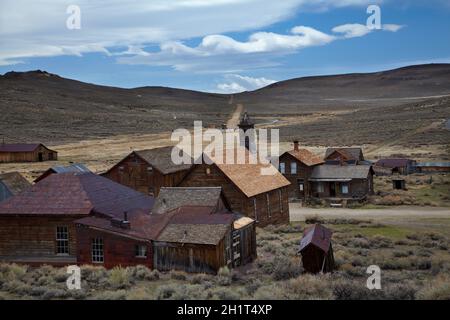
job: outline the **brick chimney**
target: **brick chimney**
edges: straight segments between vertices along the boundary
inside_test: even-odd
[[[299,150],[299,141],[297,140],[295,140],[293,141],[294,145],[294,150],[297,151]]]

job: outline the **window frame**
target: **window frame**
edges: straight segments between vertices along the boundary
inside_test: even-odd
[[[281,174],[285,174],[286,173],[286,169],[285,162],[280,162],[279,166],[279,170]]]
[[[292,174],[296,174],[298,173],[298,169],[297,162],[294,161],[290,163],[290,173]]]
[[[342,183],[341,186],[341,193],[344,194],[349,194],[349,184],[347,183]],[[346,188],[346,192],[344,192],[344,187]]]
[[[148,257],[147,255],[148,249],[146,245],[140,244],[136,244],[135,247],[135,258],[141,258],[143,259]]]
[[[70,254],[69,230],[68,226],[62,225],[64,226],[56,226],[56,233],[55,237],[56,245],[56,255],[61,256],[66,256]],[[64,251],[65,252],[60,252],[60,248],[66,249]],[[66,237],[61,237],[62,233],[66,235]],[[62,231],[58,230],[61,229],[66,229]]]
[[[103,238],[99,237],[95,237],[97,238],[92,238],[91,243],[91,259],[92,263],[99,264],[103,264],[105,259],[104,258],[104,242]]]

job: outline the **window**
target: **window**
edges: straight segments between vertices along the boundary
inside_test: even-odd
[[[210,167],[207,167],[206,170],[206,175],[210,175],[211,174],[211,170]]]
[[[300,180],[297,180],[299,191],[302,192],[304,191],[304,180],[302,179],[298,179]]]
[[[347,194],[349,193],[349,189],[348,184],[342,184],[341,186],[341,190],[342,194]]]
[[[318,182],[316,185],[316,188],[317,192],[322,193],[324,192],[324,186],[322,182]]]
[[[147,256],[147,246],[145,245],[136,245],[135,248],[135,256],[139,258],[146,258]]]
[[[291,174],[297,174],[297,163],[295,162],[291,162],[291,169],[290,167],[291,171]]]
[[[280,163],[279,167],[280,169],[280,173],[285,174],[285,163]]]
[[[59,255],[68,255],[69,253],[69,238],[68,227],[66,226],[57,226],[56,229],[56,253]]]
[[[256,221],[258,221],[257,208],[257,202],[256,198],[253,198],[254,215],[255,222]]]
[[[153,167],[149,166],[148,168],[147,166],[147,171],[148,173],[152,173],[153,171]]]
[[[124,167],[123,166],[119,166],[119,168],[118,168],[120,173],[123,173],[124,169]]]
[[[104,261],[104,251],[103,239],[101,238],[94,238],[92,241],[92,262],[95,263],[103,263]]]
[[[266,194],[267,210],[269,218],[271,217],[270,202],[270,198],[268,193]]]

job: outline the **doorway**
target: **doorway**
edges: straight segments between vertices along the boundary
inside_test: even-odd
[[[297,182],[298,188],[298,192],[299,198],[304,198],[305,192],[305,187],[304,180],[302,179],[298,179]]]
[[[331,182],[330,185],[330,197],[335,197],[336,195],[336,186],[334,182]]]
[[[43,161],[43,154],[44,153],[40,152],[38,154],[38,161],[41,162]]]

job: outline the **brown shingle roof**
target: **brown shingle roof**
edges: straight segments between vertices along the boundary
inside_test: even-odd
[[[36,150],[41,145],[51,151],[54,151],[49,149],[43,145],[39,143],[35,143],[31,144],[0,144],[0,152],[8,152],[12,153],[19,152],[32,152]]]
[[[155,204],[152,210],[152,213],[159,214],[170,211],[182,206],[201,206],[216,207],[220,200],[222,191],[221,187],[163,187],[155,201]]]
[[[348,147],[344,148],[328,148],[326,151],[325,155],[325,159],[327,159],[332,153],[337,152],[338,152],[345,156],[349,160],[364,160],[362,149],[358,147]]]
[[[291,155],[298,160],[308,166],[312,166],[324,163],[324,162],[321,158],[310,151],[306,149],[300,149],[296,150],[293,150],[286,152]]]
[[[204,154],[204,159],[210,159],[248,198],[252,197],[256,195],[288,186],[290,183],[273,165],[269,164],[270,165],[263,164],[257,160],[255,155],[251,154],[246,148],[238,147],[231,152],[237,160],[237,150],[240,148],[245,155],[245,159],[250,159],[251,156],[256,160],[254,165],[251,161],[247,160],[242,164],[238,164],[236,160],[233,164],[226,164],[226,150],[223,151],[223,161],[218,161],[221,160],[217,157]],[[263,176],[262,172],[263,168],[266,172]]]
[[[341,180],[362,179],[366,179],[371,171],[372,170],[371,166],[365,165],[339,166],[341,165],[329,165],[325,164],[314,167],[311,175],[310,180],[314,180],[318,181],[323,180]]]
[[[0,204],[0,214],[5,214],[80,215],[86,215],[92,212],[96,212],[107,215],[122,217],[124,211],[130,211],[136,209],[143,209],[150,211],[154,203],[154,199],[125,186],[121,185],[103,177],[90,173],[81,174],[71,173],[53,174],[20,194],[10,198]]]
[[[16,172],[12,172],[8,173],[0,174],[0,183],[2,183],[5,185],[12,195],[16,195],[32,186],[30,182],[23,177],[20,173]]]

